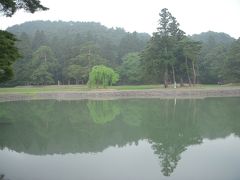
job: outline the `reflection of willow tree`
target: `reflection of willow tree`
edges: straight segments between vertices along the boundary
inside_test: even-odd
[[[120,112],[120,110],[117,104],[116,105],[116,101],[108,100],[99,101],[97,100],[89,100],[87,104],[87,106],[89,110],[91,116],[94,122],[98,124],[104,124],[108,122],[111,122]]]

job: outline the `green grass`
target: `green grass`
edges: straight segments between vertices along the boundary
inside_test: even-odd
[[[163,88],[163,86],[161,85],[124,85],[122,86],[116,86],[110,87],[111,89],[122,90],[137,90],[152,89],[156,89]]]
[[[100,88],[93,88],[91,89],[87,87],[89,86],[83,85],[67,85],[59,86],[54,85],[50,86],[24,86],[20,87],[4,88],[0,88],[0,94],[5,93],[3,94],[10,93],[17,93],[32,94],[39,93],[58,92],[74,92],[85,91],[89,91],[100,90],[98,91],[105,90],[135,90],[152,89],[156,89],[161,88],[164,86],[156,85],[138,85],[120,86],[113,86],[105,88],[106,89]]]
[[[71,85],[57,86],[54,85],[50,86],[25,86],[9,88],[0,88],[0,94],[3,93],[22,93],[29,94],[53,92],[69,92],[67,91],[73,92],[84,91],[89,90],[87,86],[80,85],[74,86],[76,85]]]
[[[165,89],[163,90],[173,89],[173,85],[171,83],[167,89],[164,88],[164,85],[130,85],[116,86],[110,87],[108,88],[119,90],[136,90],[153,89]],[[210,84],[198,84],[194,86],[188,86],[188,84],[185,84],[184,87],[180,87],[179,83],[177,86],[177,89],[212,89],[210,88],[217,89],[227,87],[240,87],[240,84],[228,84],[224,85]]]
[[[84,85],[63,85],[59,86],[55,85],[50,85],[52,86],[26,86],[7,88],[0,88],[0,94],[12,94],[16,93],[31,94],[43,93],[54,92],[73,92],[88,91],[92,91],[96,90],[100,91],[105,90],[135,90],[154,89],[163,89],[167,90],[169,89],[173,89],[172,85],[169,86],[169,88],[165,89],[163,85],[131,85],[115,86],[109,87],[105,89],[101,88],[89,89],[88,86]],[[219,86],[221,85],[215,85],[209,84],[211,85],[204,85],[200,84],[193,87],[186,86],[182,88],[177,88],[180,89],[211,89],[218,88],[216,89],[227,87],[240,87],[240,84],[230,84]]]

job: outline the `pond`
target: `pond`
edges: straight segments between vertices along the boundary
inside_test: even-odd
[[[240,178],[240,97],[225,98],[187,99],[138,99],[65,101],[49,100],[4,102],[0,103],[0,180],[104,180],[157,180],[161,179],[176,180],[185,180],[189,179],[200,180],[236,180]]]

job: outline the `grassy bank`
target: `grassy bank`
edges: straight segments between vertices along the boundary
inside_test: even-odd
[[[26,94],[50,92],[71,92],[84,91],[89,90],[87,86],[83,85],[64,85],[62,86],[50,85],[48,86],[22,86],[7,88],[0,88],[0,93],[22,93]]]
[[[72,92],[87,91],[91,91],[114,90],[137,90],[152,89],[156,89],[163,88],[162,86],[158,85],[145,85],[127,86],[113,86],[105,88],[89,88],[88,86],[84,85],[62,85],[58,86],[54,85],[49,85],[51,86],[24,86],[18,87],[4,88],[0,88],[0,92],[1,94],[8,93],[20,93],[29,94],[49,92]]]
[[[53,85],[49,86],[26,86],[7,88],[0,88],[0,94],[9,94],[13,93],[34,94],[40,93],[57,92],[70,92],[89,91],[101,91],[108,90],[106,91],[117,90],[138,90],[157,89],[165,89],[163,90],[174,89],[172,88],[174,87],[170,86],[166,89],[161,85],[138,85],[118,86],[114,86],[103,89],[101,88],[95,88],[91,89],[87,87],[89,86],[83,85],[62,85],[60,86]],[[218,85],[200,85],[202,84],[191,87],[190,87],[186,85],[185,87],[179,87],[176,89],[216,89],[230,87],[228,88],[240,87],[240,85],[238,84]]]

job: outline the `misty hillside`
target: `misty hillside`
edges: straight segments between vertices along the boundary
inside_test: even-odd
[[[230,49],[232,45],[236,40],[229,35],[225,33],[221,33],[210,31],[206,32],[203,32],[199,34],[195,34],[191,36],[191,39],[202,42],[202,47],[200,53],[198,64],[199,72],[199,80],[200,82],[211,83],[215,83],[219,81],[224,75],[223,74],[224,70],[223,69],[223,64],[225,63],[229,50]]]
[[[229,35],[225,33],[221,33],[210,31],[206,32],[203,32],[199,34],[195,34],[191,36],[192,39],[196,41],[200,41],[206,44],[212,43],[218,45],[216,44],[221,44],[230,45],[234,40],[235,42],[235,39]]]
[[[13,65],[15,77],[8,83],[14,85],[22,85],[34,82],[34,77],[44,77],[44,83],[55,84],[59,81],[65,84],[67,83],[86,83],[88,79],[88,74],[91,68],[95,65],[103,64],[117,70],[120,74],[120,83],[125,84],[137,83],[142,84],[146,83],[141,72],[140,62],[140,58],[139,54],[144,50],[151,37],[149,34],[133,32],[133,33],[126,32],[123,28],[108,28],[96,22],[69,22],[57,21],[53,22],[49,21],[35,21],[13,26],[6,30],[16,35],[19,40],[17,44],[23,57]],[[227,34],[209,31],[189,37],[194,40],[202,42],[200,55],[197,64],[197,69],[199,78],[198,81],[202,83],[217,83],[223,76],[223,65],[231,46],[236,40]],[[40,61],[44,53],[48,60],[47,63],[48,70],[47,71]],[[126,59],[131,59],[132,57],[134,62],[127,62]],[[76,76],[81,77],[80,82],[77,82]],[[151,83],[158,83],[156,80]]]
[[[36,31],[44,31],[46,35],[52,37],[52,36],[63,37],[69,36],[71,37],[76,35],[85,37],[88,36],[93,36],[97,39],[106,38],[110,40],[116,44],[119,44],[121,40],[127,33],[123,28],[108,28],[96,22],[77,22],[51,21],[33,21],[29,22],[26,22],[22,24],[13,26],[8,28],[7,31],[11,32],[16,35],[20,35],[23,31],[31,37],[35,35]],[[149,40],[150,36],[146,33],[137,33],[138,38],[142,39],[144,41]]]

